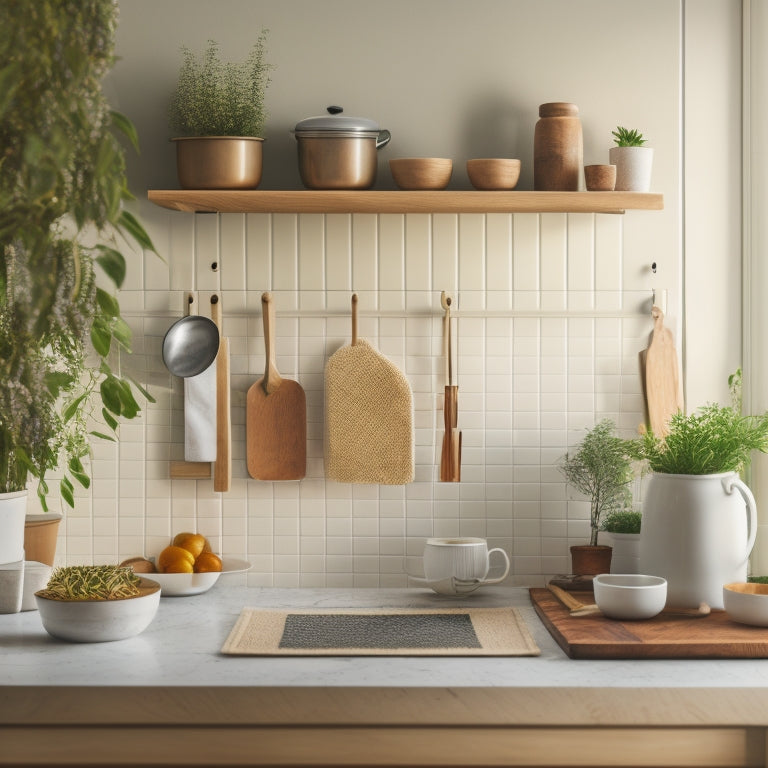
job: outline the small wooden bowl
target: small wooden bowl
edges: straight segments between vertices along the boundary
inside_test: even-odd
[[[598,164],[584,166],[585,184],[587,191],[614,191],[616,180],[616,165],[611,165]]]
[[[520,159],[500,158],[475,158],[467,161],[467,171],[470,181],[476,190],[510,190],[515,188],[519,179],[521,164]]]
[[[390,169],[396,185],[402,190],[441,190],[446,188],[450,180],[452,171],[452,160],[448,158],[398,158],[389,160]]]

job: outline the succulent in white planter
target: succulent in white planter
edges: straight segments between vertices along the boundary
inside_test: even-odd
[[[609,163],[616,166],[616,181],[614,190],[621,191],[649,192],[650,186],[653,158],[653,149],[644,145],[646,140],[637,129],[629,129],[619,126],[612,132],[616,146],[609,148]]]

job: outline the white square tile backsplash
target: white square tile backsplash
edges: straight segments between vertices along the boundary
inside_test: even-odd
[[[418,573],[424,537],[461,535],[483,536],[512,555],[511,584],[541,584],[548,575],[569,572],[569,546],[588,537],[588,504],[570,497],[555,463],[599,418],[612,417],[627,435],[644,419],[637,359],[651,329],[649,296],[624,284],[622,216],[584,214],[190,215],[150,209],[148,223],[166,261],[149,254],[133,268],[120,300],[134,331],[134,354],[123,362],[157,397],[138,421],[122,425],[120,443],[94,445],[92,489],[80,493],[77,511],[67,512],[57,552],[60,563],[111,562],[139,554],[156,555],[175,531],[197,529],[209,537],[217,551],[253,562],[248,584],[280,586],[406,586],[408,571]],[[406,487],[346,485],[325,479],[323,463],[323,375],[326,358],[350,339],[350,292],[360,295],[359,333],[406,372],[414,394],[416,474]],[[168,460],[183,458],[183,389],[163,367],[160,351],[163,333],[181,313],[184,292],[194,290],[200,311],[206,312],[211,293],[220,290],[232,357],[233,484],[229,494],[214,494],[210,480],[169,480]],[[265,483],[248,478],[245,461],[245,393],[265,369],[260,293],[272,290],[277,314],[277,361],[281,374],[299,380],[307,394],[308,440],[307,478],[299,482]],[[453,294],[455,368],[459,390],[459,425],[463,433],[462,483],[439,483],[443,387],[441,290]]]

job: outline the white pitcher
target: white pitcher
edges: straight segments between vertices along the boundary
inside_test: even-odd
[[[708,475],[686,475],[655,473],[650,477],[643,507],[643,518],[640,539],[640,573],[665,577],[668,583],[667,605],[677,607],[696,607],[703,601],[713,608],[723,609],[722,586],[728,582],[746,581],[748,559],[755,542],[757,527],[756,505],[752,493],[735,472]]]

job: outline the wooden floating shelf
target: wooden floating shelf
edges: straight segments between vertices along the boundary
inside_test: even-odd
[[[575,213],[623,213],[628,210],[663,210],[663,194],[630,192],[427,191],[271,190],[149,190],[148,199],[159,206],[185,212],[252,213],[534,213],[554,212]]]

